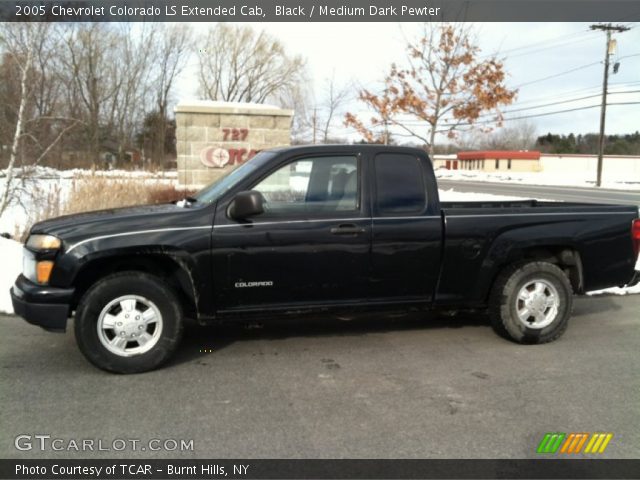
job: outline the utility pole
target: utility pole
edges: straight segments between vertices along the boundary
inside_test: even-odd
[[[317,108],[314,107],[313,115],[312,119],[313,129],[313,143],[315,146],[316,142],[317,122]]]
[[[612,53],[611,31],[622,32],[629,30],[629,27],[614,25],[610,24],[598,24],[590,26],[591,30],[599,30],[606,31],[606,42],[604,68],[602,99],[600,121],[599,146],[598,150],[597,177],[596,185],[600,188],[602,180],[603,156],[604,149],[605,125],[609,69],[609,58]]]

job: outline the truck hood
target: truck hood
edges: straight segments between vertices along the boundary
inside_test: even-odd
[[[212,225],[212,214],[207,214],[206,206],[193,206],[185,208],[172,204],[163,204],[129,207],[88,212],[58,217],[37,223],[31,228],[31,233],[41,233],[53,235],[65,241],[75,241],[90,237],[123,233],[132,231],[193,226]]]

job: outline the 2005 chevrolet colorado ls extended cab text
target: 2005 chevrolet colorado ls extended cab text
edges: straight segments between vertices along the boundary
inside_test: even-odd
[[[65,330],[68,318],[74,316],[74,331],[80,350],[96,367],[115,372],[132,373],[154,369],[169,358],[179,343],[185,317],[203,323],[273,317],[278,314],[332,313],[433,308],[487,308],[495,330],[519,343],[552,342],[565,331],[572,309],[572,296],[590,290],[637,283],[640,278],[634,268],[640,245],[638,207],[534,201],[440,203],[432,164],[424,151],[409,148],[367,145],[293,147],[263,151],[193,197],[170,204],[91,212],[43,221],[33,227],[24,249],[24,268],[11,290],[15,313],[48,330]]]

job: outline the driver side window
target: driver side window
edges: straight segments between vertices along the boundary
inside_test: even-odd
[[[282,167],[257,184],[253,189],[261,193],[266,201],[265,210],[268,214],[303,215],[355,211],[359,209],[359,170],[358,161],[355,156],[329,156],[325,157],[303,158],[290,163]]]

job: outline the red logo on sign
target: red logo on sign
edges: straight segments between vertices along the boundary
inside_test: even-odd
[[[228,165],[236,165],[244,162],[250,159],[257,153],[255,149],[248,150],[245,148],[234,148],[226,149],[213,146],[204,148],[200,153],[200,159],[202,164],[209,168],[223,168]]]

